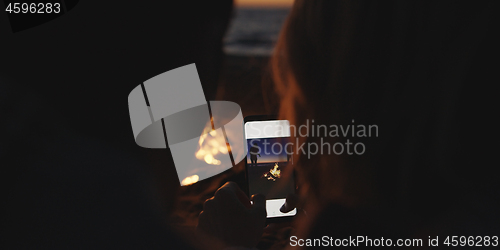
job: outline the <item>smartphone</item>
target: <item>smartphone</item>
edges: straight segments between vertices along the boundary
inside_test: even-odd
[[[245,143],[247,155],[245,163],[247,186],[247,195],[251,195],[259,193],[266,196],[266,206],[268,222],[288,220],[297,214],[296,208],[288,213],[283,213],[279,210],[285,202],[287,194],[295,194],[295,177],[293,165],[293,157],[292,148],[290,140],[290,126],[288,120],[279,120],[274,116],[249,116],[244,118],[244,127]]]

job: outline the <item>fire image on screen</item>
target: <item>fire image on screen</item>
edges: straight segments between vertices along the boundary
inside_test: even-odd
[[[290,149],[285,148],[289,138],[287,137],[275,138],[247,139],[247,143],[248,149],[247,158],[249,189],[250,194],[254,194],[258,193],[266,195],[267,200],[274,199],[285,198],[289,193],[294,193],[293,176],[290,171],[293,171],[292,164],[292,155],[287,153]]]

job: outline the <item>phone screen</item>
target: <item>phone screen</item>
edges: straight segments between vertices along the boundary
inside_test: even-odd
[[[293,156],[291,150],[289,121],[285,120],[268,120],[264,121],[251,121],[245,122],[245,134],[247,151],[246,168],[250,195],[259,193],[266,196],[266,200],[267,218],[293,216],[297,213],[295,209],[287,213],[280,212],[280,208],[284,203],[287,195],[295,193],[295,185],[293,175]]]

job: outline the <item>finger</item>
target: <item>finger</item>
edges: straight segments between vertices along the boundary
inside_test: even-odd
[[[234,208],[238,207],[242,209],[242,210],[247,208],[245,204],[250,202],[247,197],[245,202],[244,198],[242,203],[242,198],[239,198],[237,193],[239,189],[240,190],[236,183],[232,182],[227,182],[227,183],[217,190],[214,196],[214,201],[218,204],[217,206],[221,208]]]
[[[213,196],[212,198],[207,199],[204,203],[203,205],[203,209],[204,211],[212,209],[214,205],[213,206],[214,200]]]
[[[247,208],[251,208],[251,204],[249,199],[246,194],[242,191],[236,183],[232,182],[226,182],[221,188],[220,187],[218,191],[221,190],[224,195],[228,195],[233,196],[233,194],[234,194],[241,204]],[[227,191],[230,193],[223,193]]]
[[[280,209],[281,212],[283,213],[287,213],[291,211],[296,208],[298,202],[298,198],[297,195],[292,194],[288,194],[290,195],[287,195],[285,203],[284,203]]]
[[[246,194],[235,184],[236,188],[235,187],[235,192],[240,202],[247,208],[251,208],[252,206],[250,200]]]
[[[259,214],[263,215],[265,217],[267,216],[266,207],[266,198],[264,195],[260,194],[256,194],[252,196],[251,199],[253,202],[252,208],[250,209],[252,213]]]
[[[214,199],[215,197],[216,199],[221,196],[224,197],[228,196],[229,197],[237,198],[235,191],[237,186],[235,183],[231,182],[227,182],[217,190],[214,195]]]

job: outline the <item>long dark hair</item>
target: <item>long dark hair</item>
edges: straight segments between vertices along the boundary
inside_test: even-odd
[[[453,1],[347,1],[297,0],[282,32],[271,61],[274,87],[281,99],[280,115],[297,126],[313,120],[315,124],[332,125],[378,125],[378,136],[359,138],[321,138],[332,143],[350,140],[364,143],[366,150],[363,155],[314,155],[309,158],[299,154],[298,171],[302,192],[310,198],[308,202],[323,207],[332,202],[351,207],[397,207],[416,215],[415,220],[437,216],[465,199],[485,190],[491,190],[496,184],[486,171],[490,171],[491,166],[480,166],[481,170],[472,166],[482,165],[484,158],[474,145],[482,144],[484,137],[474,136],[469,133],[475,121],[479,121],[485,104],[481,103],[483,92],[473,86],[498,78],[490,63],[494,44],[493,34],[497,28],[493,27],[495,15],[492,11],[496,3],[492,1],[476,4]],[[299,138],[301,142],[320,144],[320,137]]]

